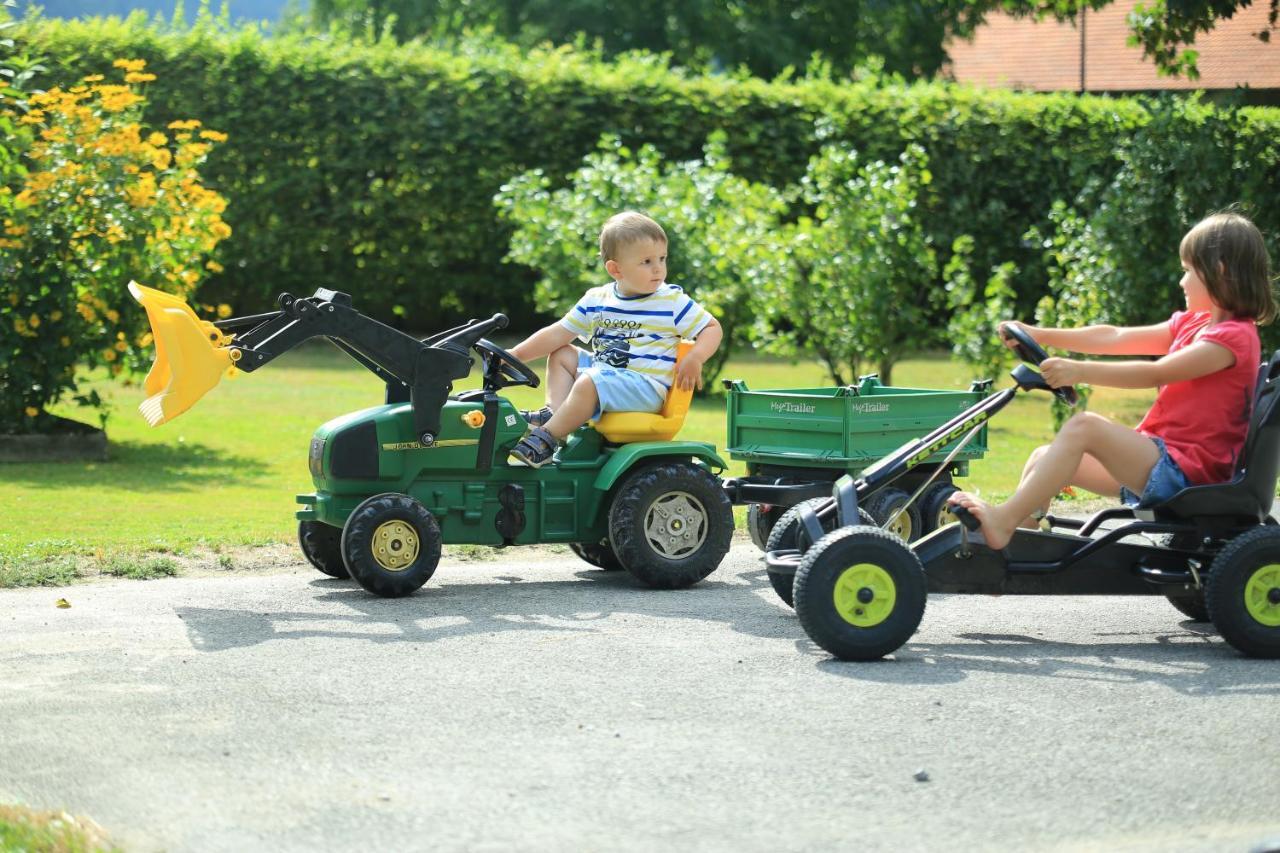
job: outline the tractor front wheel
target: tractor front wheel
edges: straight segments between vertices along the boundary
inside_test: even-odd
[[[433,574],[441,557],[442,539],[440,529],[433,515],[416,499],[401,493],[385,493],[368,498],[351,513],[342,532],[341,549],[349,574],[367,591],[383,597],[400,597],[418,590]]]
[[[312,566],[321,572],[333,578],[344,579],[351,577],[342,558],[341,543],[342,529],[316,520],[298,522],[298,539],[303,555]]]
[[[714,572],[729,550],[734,524],[731,504],[718,480],[704,468],[689,462],[670,462],[643,467],[631,472],[617,488],[609,510],[609,539],[614,553],[623,567],[643,584],[658,589],[674,589],[692,586]]]

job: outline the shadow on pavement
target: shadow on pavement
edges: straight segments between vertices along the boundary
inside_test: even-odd
[[[959,682],[973,673],[1046,677],[1116,684],[1158,683],[1184,695],[1280,695],[1280,666],[1276,662],[1244,658],[1205,625],[1184,620],[1182,632],[1097,633],[1100,642],[1071,643],[1017,634],[966,633],[954,635],[961,642],[927,643],[910,641],[891,658],[871,663],[846,663],[829,658],[823,650],[804,639],[796,647],[808,654],[825,658],[816,664],[821,671],[847,678],[884,683],[927,686]],[[1131,642],[1107,641],[1112,637],[1137,637]]]
[[[763,606],[748,594],[753,587],[707,580],[689,589],[665,591],[642,588],[624,572],[582,571],[576,581],[540,581],[504,576],[496,583],[429,583],[416,593],[399,599],[382,599],[367,593],[350,580],[316,579],[308,584],[320,593],[307,601],[345,606],[336,610],[267,612],[238,609],[177,607],[195,649],[211,653],[276,641],[332,636],[381,643],[427,643],[471,635],[513,631],[564,632],[599,631],[597,624],[618,613],[660,618],[722,621],[739,633],[771,639],[793,638],[796,625],[777,619],[773,608]]]

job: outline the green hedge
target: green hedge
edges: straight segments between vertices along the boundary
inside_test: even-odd
[[[510,178],[534,167],[557,179],[573,171],[606,131],[628,143],[650,142],[671,159],[696,159],[709,133],[723,130],[735,169],[750,179],[784,186],[801,178],[809,158],[825,143],[847,141],[864,156],[889,159],[915,141],[926,148],[934,177],[926,203],[932,242],[942,251],[960,234],[973,235],[975,270],[1014,260],[1020,302],[1029,311],[1046,285],[1044,249],[1023,239],[1029,225],[1048,229],[1052,202],[1073,199],[1093,180],[1106,182],[1120,168],[1116,148],[1148,120],[1148,110],[1138,100],[983,91],[949,85],[817,80],[783,82],[686,76],[651,58],[626,58],[611,64],[566,49],[523,54],[499,45],[477,45],[448,52],[427,47],[335,43],[320,37],[266,38],[250,31],[160,32],[139,19],[25,23],[20,38],[46,58],[52,84],[101,70],[118,57],[144,57],[160,79],[148,93],[152,124],[193,114],[231,135],[205,169],[208,183],[231,200],[226,216],[235,231],[221,251],[225,271],[206,286],[201,301],[231,303],[239,313],[263,310],[277,291],[306,292],[320,285],[354,292],[361,308],[384,317],[399,306],[406,325],[427,329],[460,316],[504,308],[522,329],[534,324],[533,271],[503,262],[511,229],[497,219],[492,197]],[[1278,135],[1280,111],[1256,112],[1254,132]],[[592,244],[583,244],[583,266],[595,265]],[[1180,235],[1152,234],[1173,250]]]

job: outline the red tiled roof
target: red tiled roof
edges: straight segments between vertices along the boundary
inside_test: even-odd
[[[1199,80],[1159,76],[1152,61],[1143,57],[1141,48],[1125,44],[1130,32],[1125,18],[1136,4],[1133,0],[1119,0],[1101,10],[1087,12],[1084,21],[1084,82],[1081,86],[1081,34],[1077,24],[1012,17],[1004,13],[991,13],[971,40],[954,39],[948,43],[951,77],[960,82],[1043,91],[1127,91],[1173,89],[1228,89],[1244,85],[1257,89],[1280,89],[1280,31],[1273,31],[1270,44],[1262,42],[1252,34],[1267,28],[1268,2],[1259,0],[1237,12],[1231,19],[1219,20],[1212,31],[1200,35],[1193,47],[1198,51]]]

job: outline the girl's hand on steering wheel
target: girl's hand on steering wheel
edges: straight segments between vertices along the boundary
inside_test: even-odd
[[[1083,374],[1086,368],[1086,362],[1072,359],[1051,357],[1043,361],[1039,367],[1042,376],[1049,385],[1054,388],[1067,387],[1082,383],[1084,379]]]
[[[1012,321],[1001,321],[998,326],[998,335],[1002,343],[1008,348],[1016,351],[1018,344],[1014,338],[1006,332],[1006,328],[1011,326],[1020,328],[1028,335],[1034,339],[1035,337],[1031,330],[1036,328],[1023,323]]]

